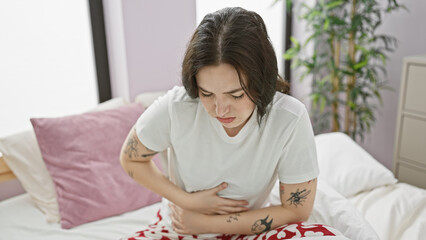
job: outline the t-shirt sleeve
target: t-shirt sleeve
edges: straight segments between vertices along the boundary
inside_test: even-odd
[[[139,118],[136,123],[135,127],[137,135],[142,144],[143,144],[148,148],[153,151],[160,152],[166,149],[171,145],[170,136],[170,123],[171,121],[169,111],[170,106],[171,90],[167,94],[159,98],[153,102]]]
[[[312,126],[306,109],[304,107],[304,111],[298,119],[290,136],[284,145],[278,165],[278,174],[280,182],[289,184],[302,183],[318,177],[319,173],[319,169],[317,159],[316,147],[314,137]]]

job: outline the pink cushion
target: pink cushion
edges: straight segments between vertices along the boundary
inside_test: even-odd
[[[36,118],[31,120],[43,158],[54,183],[57,196],[62,227],[68,229],[78,225],[140,208],[160,200],[160,196],[141,186],[128,176],[122,168],[119,161],[119,156],[122,145],[130,130],[144,110],[141,104],[130,104],[116,109],[58,118]]]

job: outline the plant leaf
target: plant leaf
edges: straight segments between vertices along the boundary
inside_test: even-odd
[[[361,62],[354,65],[353,68],[356,70],[358,70],[366,65],[367,65],[368,61],[369,60],[365,60]]]
[[[325,8],[326,6],[326,10],[328,10],[328,11],[333,9],[343,4],[345,2],[340,0],[339,0],[337,1],[333,1],[327,4],[326,4]]]
[[[326,31],[327,31],[329,27],[330,22],[328,18],[326,18],[324,22],[323,28],[325,32]]]

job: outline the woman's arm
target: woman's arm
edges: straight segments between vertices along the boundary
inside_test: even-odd
[[[120,161],[121,165],[128,175],[140,184],[149,189],[164,197],[181,206],[183,206],[181,203],[185,201],[187,193],[183,191],[168,180],[151,160],[158,152],[149,149],[142,144],[138,138],[134,129],[132,129],[128,135],[127,138],[122,147],[120,157]]]
[[[136,130],[132,129],[122,147],[120,157],[120,162],[123,168],[130,177],[143,186],[164,197],[182,208],[206,214],[224,214],[248,210],[243,206],[249,203],[245,201],[227,199],[217,196],[217,192],[227,188],[226,184],[222,184],[214,188],[207,190],[194,193],[188,193],[179,188],[164,175],[151,160],[157,152],[149,149],[142,144],[136,134]]]
[[[316,192],[316,180],[312,180],[304,183],[296,184],[280,184],[280,190],[281,206],[275,206],[239,213],[224,215],[218,215],[210,216],[188,211],[172,205],[172,217],[174,230],[179,233],[184,234],[216,233],[233,234],[247,234],[245,235],[257,234],[274,229],[282,225],[295,222],[307,220],[312,210],[313,205]]]

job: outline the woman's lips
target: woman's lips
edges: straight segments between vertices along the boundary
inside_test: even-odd
[[[235,117],[225,118],[223,118],[217,117],[218,120],[223,123],[232,123],[230,122],[234,121]]]

